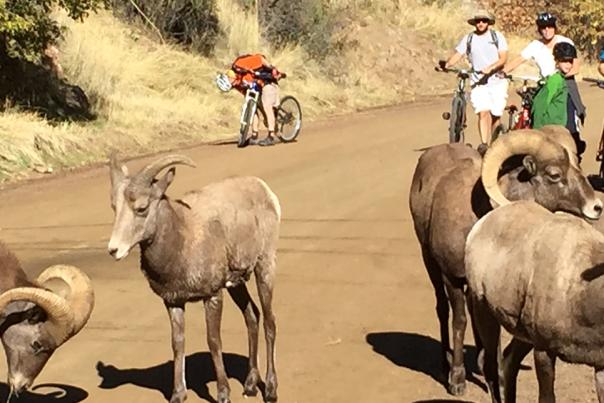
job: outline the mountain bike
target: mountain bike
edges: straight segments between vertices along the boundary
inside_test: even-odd
[[[600,163],[599,172],[596,174],[588,175],[587,177],[593,188],[597,190],[604,191],[604,125],[603,125],[600,139],[596,156],[596,161]],[[596,86],[604,90],[604,80],[597,79],[585,77],[582,80],[591,83]]]
[[[466,110],[467,100],[465,91],[466,85],[466,81],[474,71],[471,70],[441,67],[445,64],[441,61],[440,66],[436,66],[434,70],[441,72],[450,72],[457,73],[458,83],[451,102],[451,112],[445,112],[442,114],[442,118],[449,121],[449,143],[464,143],[464,131],[467,126],[467,121]]]
[[[512,82],[518,81],[522,81],[522,86],[515,91],[521,97],[520,107],[513,104],[506,106],[505,110],[508,114],[507,124],[501,124],[493,131],[493,141],[500,135],[513,130],[532,128],[531,110],[534,97],[541,87],[543,83],[540,78],[531,76],[513,75],[506,74],[504,77]],[[529,82],[537,83],[537,86],[529,85]]]
[[[293,142],[300,133],[302,121],[302,113],[300,103],[292,96],[288,95],[281,98],[279,105],[274,108],[275,120],[275,134],[283,142]],[[238,142],[238,147],[243,147],[248,144],[249,139],[248,134],[258,107],[260,100],[261,88],[256,80],[247,85],[246,93],[242,107],[240,119],[240,126]],[[260,108],[263,118],[264,125],[267,126],[266,114],[262,108]],[[256,77],[261,78],[261,72],[254,72]],[[282,78],[287,77],[283,73]]]

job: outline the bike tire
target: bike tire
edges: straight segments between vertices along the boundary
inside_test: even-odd
[[[302,113],[300,103],[292,96],[286,96],[281,99],[279,107],[275,108],[276,132],[277,136],[284,142],[291,142],[295,140],[300,133],[302,121]]]
[[[449,143],[458,143],[464,141],[464,131],[466,119],[465,113],[466,101],[462,97],[454,96],[452,103],[449,131]]]
[[[238,143],[238,147],[246,147],[248,140],[248,134],[250,127],[252,124],[253,118],[255,111],[255,102],[253,99],[249,99],[244,107],[245,107],[245,111],[243,116],[243,120],[240,127],[239,134]]]
[[[509,131],[503,123],[498,124],[493,131],[492,136],[491,142],[496,141],[499,136],[508,132]]]

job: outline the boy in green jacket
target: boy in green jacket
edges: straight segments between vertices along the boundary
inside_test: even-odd
[[[568,119],[568,91],[565,76],[573,67],[573,60],[578,56],[575,48],[572,44],[565,42],[560,42],[555,45],[553,51],[554,58],[556,62],[557,72],[547,77],[544,85],[535,96],[533,100],[532,110],[533,118],[533,128],[538,129],[546,125],[557,125],[566,126]]]

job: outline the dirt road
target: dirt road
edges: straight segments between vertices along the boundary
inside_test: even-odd
[[[181,151],[195,160],[199,168],[178,167],[176,179],[168,193],[173,197],[226,176],[247,173],[263,177],[281,199],[284,217],[279,251],[275,306],[278,324],[277,347],[280,403],[343,402],[438,402],[455,401],[445,391],[439,374],[438,331],[432,290],[423,266],[408,209],[408,189],[419,153],[413,150],[446,141],[446,124],[439,116],[448,106],[448,99],[429,103],[365,112],[307,125],[298,143],[265,148],[255,147],[239,150],[234,145],[197,147]],[[62,385],[66,393],[58,395],[56,387],[41,387],[29,396],[33,402],[164,402],[171,392],[171,351],[168,319],[161,300],[152,293],[140,271],[136,252],[118,264],[105,252],[113,218],[109,200],[109,175],[105,167],[63,177],[32,183],[1,192],[0,235],[20,257],[29,274],[35,275],[51,263],[77,264],[94,280],[97,302],[88,326],[54,355],[36,383]],[[215,400],[216,386],[205,339],[202,305],[190,304],[187,311],[187,376],[190,402]],[[223,343],[234,403],[244,401],[241,395],[246,366],[247,344],[244,321],[234,304],[226,300],[223,324]],[[590,369],[559,364],[557,386],[560,402],[596,402]],[[603,116],[604,92],[586,88],[583,95],[591,112],[585,132],[589,144],[585,171],[596,172],[593,159]],[[521,372],[518,401],[536,401],[536,382],[532,370]],[[480,377],[472,375],[465,397],[457,401],[485,402],[488,398]],[[477,143],[472,119],[469,142]],[[132,161],[131,172],[149,161]],[[468,350],[473,351],[473,340],[468,333]],[[261,361],[263,365],[265,343],[261,343]],[[260,397],[245,400],[260,403]]]

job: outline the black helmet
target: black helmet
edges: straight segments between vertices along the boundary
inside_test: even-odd
[[[552,14],[548,12],[543,12],[538,14],[536,21],[536,23],[539,28],[548,27],[556,27],[557,18]]]
[[[554,46],[553,51],[553,56],[556,61],[572,60],[577,58],[577,51],[575,47],[571,44],[567,42],[559,42]]]

